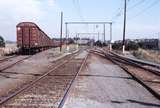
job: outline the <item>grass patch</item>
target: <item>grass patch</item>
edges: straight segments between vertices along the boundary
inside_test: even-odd
[[[149,50],[139,49],[138,50],[133,52],[133,55],[138,58],[141,59],[153,62],[158,63],[160,63],[160,51],[153,50]]]

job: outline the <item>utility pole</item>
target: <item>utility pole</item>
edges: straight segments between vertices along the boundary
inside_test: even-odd
[[[76,33],[76,47],[78,50],[78,38],[79,36],[78,35],[80,34]]]
[[[105,24],[103,25],[104,27],[104,44],[105,42]]]
[[[124,22],[123,35],[123,55],[125,52],[125,41],[126,29],[126,9],[127,5],[126,0],[125,0],[124,5]]]
[[[112,51],[112,23],[110,23],[110,51]]]
[[[62,52],[62,34],[63,30],[62,32],[63,28],[63,12],[61,12],[61,21],[60,34],[60,52]]]
[[[68,35],[67,31],[68,27],[67,29],[67,23],[65,23],[66,28],[65,26],[66,30],[66,40],[67,38],[67,33]]]
[[[99,30],[98,32],[98,42],[99,40]]]
[[[66,27],[66,40],[65,38],[66,42],[66,50],[68,51],[69,50],[68,43],[68,23],[67,22],[65,23]]]

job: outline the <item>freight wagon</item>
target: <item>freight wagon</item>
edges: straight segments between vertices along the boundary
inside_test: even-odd
[[[48,37],[47,34],[44,33],[35,23],[31,22],[22,22],[18,24],[16,28],[17,28],[17,47],[19,48],[20,52],[25,53],[32,53],[37,52],[50,48],[54,46],[54,44],[53,40]]]

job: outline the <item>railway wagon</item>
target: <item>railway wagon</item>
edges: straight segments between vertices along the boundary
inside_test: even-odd
[[[54,43],[53,47],[60,47],[61,42],[60,39],[52,39]],[[67,44],[64,42],[66,41],[62,39],[62,45]]]
[[[20,50],[20,52],[24,53],[28,53],[37,52],[47,49],[53,46],[54,45],[53,40],[48,37],[47,34],[44,33],[35,23],[31,22],[22,22],[18,24],[16,28],[17,28],[17,46]]]

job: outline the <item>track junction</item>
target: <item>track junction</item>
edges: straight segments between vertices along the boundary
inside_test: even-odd
[[[51,57],[51,51],[47,50],[38,54],[30,56],[24,56],[20,59],[16,59],[21,56],[9,57],[11,58],[2,59],[1,63],[5,65],[1,70],[2,77],[7,76],[6,79],[13,78],[8,76],[14,76],[21,79],[25,78],[24,82],[17,86],[13,90],[12,86],[8,89],[7,93],[1,95],[0,99],[0,103],[1,107],[8,108],[15,108],[19,107],[24,108],[28,107],[45,108],[96,108],[101,107],[118,108],[120,105],[124,108],[130,107],[133,108],[156,108],[160,107],[160,76],[159,65],[150,64],[146,62],[138,61],[135,59],[128,58],[122,55],[117,54],[103,49],[97,48],[81,48],[78,50],[67,54],[53,61],[50,60],[56,57]],[[40,73],[41,65],[37,71],[33,71],[27,67],[21,69],[29,69],[27,70],[22,70],[25,72],[17,72],[20,71],[13,68],[17,65],[22,65],[32,59],[39,58],[38,55],[42,56],[46,55],[46,63],[49,63],[42,69],[46,68]],[[27,75],[32,77],[19,77],[22,75]],[[41,61],[45,63],[45,59]]]

